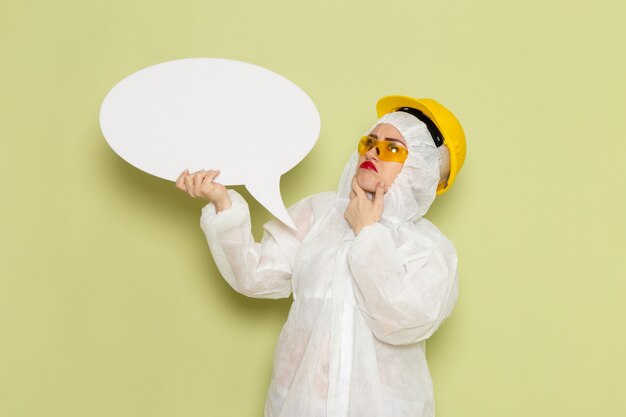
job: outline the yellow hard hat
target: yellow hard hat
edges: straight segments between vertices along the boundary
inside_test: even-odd
[[[466,144],[465,135],[459,122],[455,116],[446,108],[435,100],[428,98],[415,99],[411,97],[398,95],[392,95],[379,98],[376,107],[377,113],[379,118],[386,114],[406,107],[419,110],[434,123],[441,133],[443,137],[443,142],[448,148],[450,152],[450,172],[448,180],[438,187],[436,194],[440,195],[449,189],[453,183],[464,162],[466,154]]]

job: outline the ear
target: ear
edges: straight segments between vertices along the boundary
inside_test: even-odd
[[[445,143],[438,148],[440,153],[439,156],[439,172],[440,176],[439,185],[443,184],[448,180],[450,172],[450,154],[449,149]]]

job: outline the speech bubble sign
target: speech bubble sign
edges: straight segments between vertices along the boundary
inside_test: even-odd
[[[280,176],[298,164],[311,150],[319,136],[320,118],[314,103],[302,89],[284,77],[265,68],[245,62],[219,58],[188,58],[160,63],[143,69],[125,78],[112,88],[103,101],[100,111],[100,126],[107,143],[121,157],[133,166],[154,176],[173,181],[187,168],[192,172],[204,169],[220,169],[220,176],[215,180],[225,185],[245,185],[251,195],[280,220],[290,227],[295,228],[280,195]]]

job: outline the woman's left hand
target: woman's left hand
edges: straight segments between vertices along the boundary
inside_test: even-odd
[[[350,202],[344,214],[345,218],[356,235],[360,232],[362,228],[380,221],[383,210],[383,197],[385,189],[385,185],[382,181],[377,184],[374,196],[372,200],[368,197],[366,193],[358,184],[355,176],[352,180],[352,190],[350,194]]]

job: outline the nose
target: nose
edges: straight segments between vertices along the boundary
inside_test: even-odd
[[[369,160],[371,159],[378,160],[378,157],[380,152],[377,147],[378,146],[375,146],[370,149],[370,150],[366,152],[366,159]]]

